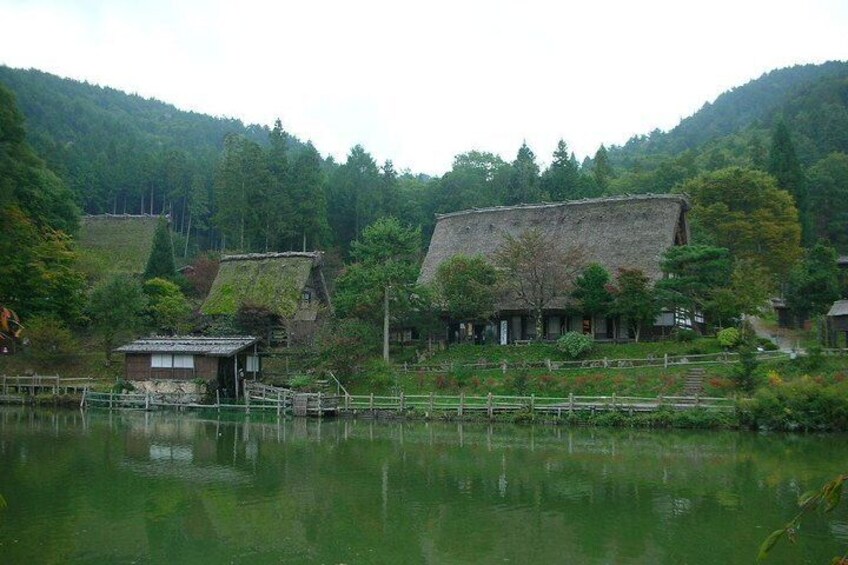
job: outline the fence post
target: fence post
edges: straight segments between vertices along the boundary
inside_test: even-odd
[[[432,417],[434,406],[434,393],[430,391],[429,400],[429,413],[430,417]]]
[[[112,410],[113,406],[113,392],[110,392],[109,395],[109,409]]]
[[[281,416],[282,406],[283,405],[281,392],[277,390],[277,414],[278,420]]]
[[[533,393],[530,398],[530,410],[531,414],[534,414],[535,408],[535,394]]]
[[[246,413],[249,414],[250,412],[250,395],[249,391],[246,386],[244,392],[245,407]]]
[[[664,355],[664,368],[667,369],[668,367],[668,355],[666,352]]]
[[[220,401],[220,389],[216,389],[216,405],[218,414],[220,414],[220,410],[221,406]]]
[[[614,410],[616,406],[616,394],[614,391],[612,394],[612,406]]]
[[[460,402],[458,410],[458,416],[463,416],[464,410],[464,398],[465,396],[463,391],[460,395]]]
[[[346,393],[345,394],[345,410],[346,412],[350,410],[350,395]]]
[[[149,411],[150,405],[150,394],[149,390],[145,392],[145,411]]]
[[[608,359],[605,357],[603,360],[603,366],[604,368],[608,368]]]
[[[574,403],[573,396],[573,392],[569,392],[569,414],[573,414]]]
[[[507,363],[504,359],[501,363],[501,367],[502,373],[503,374],[505,375],[507,371]]]
[[[548,371],[551,371],[552,369],[551,359],[546,359],[545,362],[546,366]]]
[[[404,392],[402,391],[400,392],[399,401],[399,412],[403,414],[404,408]]]
[[[370,393],[369,402],[369,409],[372,413],[374,409],[374,396],[373,392]]]
[[[492,393],[490,391],[487,396],[487,414],[489,419],[493,419],[493,416]]]
[[[80,403],[80,407],[82,410],[85,406],[86,397],[87,391],[87,387],[84,387]]]

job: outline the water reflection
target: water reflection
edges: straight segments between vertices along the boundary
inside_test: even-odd
[[[175,413],[86,413],[0,409],[0,484],[10,506],[0,518],[0,554],[10,562],[77,561],[168,561],[404,562],[453,563],[489,561],[611,563],[749,563],[765,533],[790,517],[798,494],[837,473],[848,452],[844,436],[799,437],[728,433],[690,433],[449,423],[387,423],[364,420],[227,420]],[[818,518],[808,524],[802,545],[781,550],[770,563],[826,562],[841,542],[848,543],[846,523]]]

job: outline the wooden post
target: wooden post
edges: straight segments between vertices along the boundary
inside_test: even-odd
[[[535,410],[535,394],[533,393],[530,398],[530,410],[531,414],[534,414]]]
[[[8,394],[7,389],[7,377],[5,374],[3,377],[3,391],[4,395]]]
[[[430,391],[429,402],[429,415],[432,416],[434,407],[434,393]]]
[[[614,410],[616,406],[616,395],[614,391],[612,394],[612,406]]]
[[[246,414],[250,414],[250,396],[249,392],[246,387],[244,394],[245,406]]]
[[[399,412],[403,414],[404,408],[404,392],[402,391],[400,392],[399,401]]]
[[[113,392],[110,392],[109,395],[109,409],[112,410],[113,406]]]
[[[493,417],[493,413],[492,394],[490,391],[487,396],[487,414],[490,421]]]
[[[220,401],[220,389],[216,389],[216,401],[217,411],[219,415],[220,413],[221,404]]]
[[[551,371],[552,369],[551,359],[546,359],[545,362],[546,366],[548,371]]]
[[[569,392],[569,413],[572,414],[573,412],[574,407],[573,392]]]
[[[668,355],[666,352],[664,355],[664,368],[667,369],[668,367]]]
[[[374,409],[374,396],[373,392],[371,392],[369,398],[369,409],[372,413]]]
[[[87,391],[87,387],[84,387],[80,403],[80,408],[83,409],[85,408],[85,404]]]
[[[145,411],[149,411],[150,405],[150,392],[146,390],[145,395]]]
[[[458,416],[462,417],[464,412],[464,397],[465,395],[463,391],[460,395],[460,402],[458,410]]]
[[[283,404],[280,391],[278,391],[277,394],[277,414],[278,420],[281,416],[282,404]]]
[[[350,395],[346,393],[345,394],[345,410],[347,413],[350,409]]]
[[[504,359],[501,363],[501,367],[502,373],[503,374],[505,375],[507,371],[507,363]]]

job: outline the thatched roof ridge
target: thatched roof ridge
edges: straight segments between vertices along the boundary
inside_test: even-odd
[[[117,214],[105,213],[103,214],[86,214],[81,217],[85,220],[116,219],[157,219],[162,215],[158,214]],[[165,217],[167,218],[170,216],[166,214]]]
[[[280,252],[258,253],[226,255],[220,259],[221,262],[236,261],[250,261],[274,259],[304,258],[311,259],[316,262],[321,262],[323,254],[315,250],[314,252]]]
[[[585,198],[578,200],[574,200],[558,202],[547,202],[506,206],[499,206],[471,209],[441,214],[435,214],[436,220],[464,215],[497,211],[506,212],[520,210],[552,208],[559,208],[565,206],[596,206],[600,204],[615,203],[625,201],[629,202],[641,200],[673,200],[681,202],[687,212],[691,207],[688,194],[654,194],[648,193],[633,195],[628,194],[597,198]]]
[[[588,261],[599,263],[613,274],[619,268],[639,268],[654,281],[661,278],[660,260],[663,253],[672,245],[688,243],[689,235],[686,214],[690,207],[687,195],[658,195],[646,194],[562,202],[476,209],[439,215],[421,272],[420,281],[426,283],[432,281],[440,263],[456,255],[481,255],[491,259],[501,244],[505,235],[516,237],[528,229],[537,229],[563,250],[580,249]]]

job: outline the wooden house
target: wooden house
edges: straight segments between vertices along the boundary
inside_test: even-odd
[[[286,252],[274,253],[234,255],[222,257],[219,270],[201,310],[206,315],[234,315],[243,304],[265,308],[275,316],[277,329],[274,334],[283,334],[275,340],[297,345],[311,343],[326,314],[331,310],[331,304],[322,269],[323,259],[321,252]],[[261,336],[269,341],[271,336]]]
[[[671,246],[689,244],[688,199],[682,195],[652,195],[648,194],[564,202],[477,209],[439,215],[419,279],[424,284],[432,282],[441,263],[458,254],[493,257],[507,234],[516,238],[529,229],[537,229],[564,252],[575,248],[582,253],[587,263],[599,263],[613,276],[619,268],[641,269],[654,282],[663,277],[660,266],[662,254]],[[480,323],[455,321],[448,333],[448,340],[453,341],[457,333],[477,339],[479,333],[502,344],[535,338],[535,326],[526,309],[514,299],[503,297],[497,306],[499,313],[497,320],[481,327]],[[623,339],[628,337],[626,325],[609,319],[578,314],[566,296],[551,304],[544,314],[545,339],[553,339],[570,330],[591,334],[598,339]],[[656,320],[655,331],[680,324],[673,313],[665,313]]]
[[[137,340],[114,350],[125,354],[125,378],[139,388],[164,391],[169,390],[167,383],[178,383],[182,385],[204,381],[208,386],[226,391],[231,395],[238,396],[241,384],[245,378],[256,379],[261,371],[261,362],[258,353],[258,338],[250,336],[228,337],[210,337],[188,336],[166,337],[154,336]],[[181,390],[188,391],[183,385]]]
[[[848,348],[848,300],[844,299],[834,302],[827,315],[827,321],[832,339],[831,345],[837,347],[844,347]],[[844,336],[843,340],[838,336]]]

